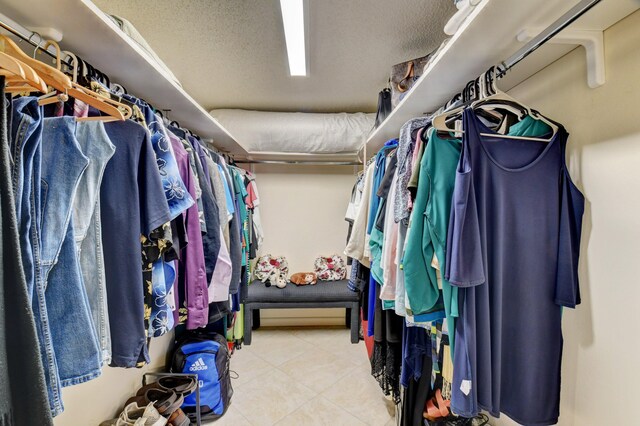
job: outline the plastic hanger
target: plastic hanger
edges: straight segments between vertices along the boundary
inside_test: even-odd
[[[494,78],[491,82],[493,94],[490,96],[472,103],[471,107],[475,109],[479,107],[490,107],[495,106],[508,108],[511,107],[517,110],[519,108],[524,113],[547,124],[553,131],[551,136],[549,139],[530,137],[503,135],[497,134],[492,136],[523,140],[541,141],[550,142],[555,136],[558,131],[558,126],[536,111],[518,101],[507,94],[499,90],[497,86]],[[494,66],[490,69],[494,70]]]
[[[468,106],[474,109],[483,108],[487,108],[491,109],[502,108],[520,114],[529,115],[544,122],[552,128],[553,132],[549,139],[532,137],[518,136],[514,136],[498,133],[480,133],[481,136],[495,137],[520,140],[526,140],[542,142],[550,142],[555,136],[558,130],[558,126],[523,104],[503,92],[499,91],[495,83],[495,79],[491,79],[490,84],[492,93],[490,96],[468,102],[468,98],[470,83],[468,83],[463,92],[463,97],[464,103],[462,106],[438,115],[433,118],[432,125],[437,131],[446,132],[453,132],[457,134],[463,134],[465,130],[459,130],[449,127],[448,124],[452,117],[457,116]],[[485,78],[483,74],[479,79]],[[490,70],[494,71],[494,66]]]

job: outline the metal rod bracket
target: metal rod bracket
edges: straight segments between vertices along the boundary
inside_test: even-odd
[[[560,44],[579,45],[584,47],[586,55],[587,75],[587,83],[590,88],[596,88],[604,85],[606,81],[605,68],[604,41],[603,31],[599,30],[589,30],[565,29],[546,43]],[[521,42],[526,42],[534,38],[542,30],[534,28],[526,28],[516,35],[516,39]]]

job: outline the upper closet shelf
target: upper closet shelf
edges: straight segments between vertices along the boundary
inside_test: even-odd
[[[398,105],[381,125],[370,134],[366,141],[365,149],[368,156],[378,151],[387,140],[398,137],[401,126],[411,118],[435,111],[462,89],[467,82],[475,78],[493,65],[497,65],[526,44],[521,34],[546,28],[577,4],[578,0],[549,1],[545,0],[483,0],[473,11],[457,32],[449,41]],[[497,83],[502,90],[509,90],[575,48],[576,44],[547,44],[533,52]],[[638,9],[639,5],[635,0],[604,0],[570,26],[571,30],[604,30]],[[587,82],[585,70],[583,79]]]
[[[167,117],[190,129],[205,139],[211,139],[214,147],[240,157],[246,156],[246,152],[234,139],[231,134],[160,68],[149,55],[125,34],[96,6],[89,0],[58,0],[54,1],[32,0],[4,0],[0,12],[24,27],[31,28],[54,28],[62,33],[61,47],[78,55],[109,76],[112,81],[119,83],[133,94],[146,100],[157,108],[170,110]]]

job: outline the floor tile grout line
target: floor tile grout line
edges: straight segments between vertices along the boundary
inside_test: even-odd
[[[357,414],[349,409],[349,407],[345,407],[336,403],[333,404],[336,405],[350,414],[362,422],[366,424],[368,424],[366,419],[365,419],[361,417]],[[347,378],[353,375],[356,375],[357,371],[355,371],[344,377]],[[320,396],[326,398],[325,393],[328,389],[320,393]],[[389,416],[389,420],[390,419],[395,417]],[[381,392],[381,396],[385,396],[382,394]],[[334,402],[332,401],[330,400],[330,402]],[[387,421],[388,423],[388,418]]]
[[[324,392],[334,385],[339,381],[357,372],[355,369],[360,367],[360,365],[352,363],[344,359],[340,360],[351,363],[354,370],[352,370],[346,375],[338,378],[334,381],[329,384],[326,388],[316,393],[320,396]],[[280,366],[275,367],[293,380],[297,379],[285,371],[281,368],[284,364]],[[338,356],[331,353],[321,348],[317,348],[320,350],[334,357],[339,358]],[[286,362],[288,363],[306,354],[304,353],[292,359]],[[312,389],[312,391],[316,391]]]
[[[317,397],[323,400],[330,405],[334,407],[333,409],[336,410],[336,409],[341,411],[353,418],[366,425],[366,422],[364,422],[359,418],[331,401],[318,393]],[[274,424],[276,425],[305,407],[307,405],[315,401],[315,400],[310,400],[303,404],[294,411],[278,421]]]
[[[323,393],[328,390],[334,385],[338,382],[346,377],[347,377],[354,373],[354,371],[350,371],[347,375],[340,377],[334,381],[329,384],[326,388],[318,392],[315,391],[317,396],[322,396]],[[296,380],[295,378],[286,372],[282,370],[279,370],[282,372],[292,379],[292,380]]]
[[[278,366],[268,359],[256,351],[250,349],[249,352],[266,362],[272,366],[277,368]],[[304,343],[308,345],[312,345],[311,344],[295,336],[290,333],[287,333],[291,335],[288,337],[292,337],[303,342]]]
[[[242,392],[254,393],[254,385],[259,384],[271,372],[276,372],[282,375],[283,380],[290,381],[306,390],[307,397],[289,411],[282,417],[277,419],[273,424],[279,423],[311,403],[316,399],[321,398],[333,407],[338,409],[354,419],[365,424],[371,419],[361,417],[355,412],[350,410],[354,407],[340,405],[327,397],[330,389],[343,379],[351,377],[363,378],[363,371],[366,364],[366,351],[362,350],[361,354],[363,362],[355,361],[357,356],[355,352],[349,353],[353,348],[345,346],[335,347],[333,351],[327,350],[327,334],[323,334],[320,341],[313,339],[312,333],[304,335],[287,330],[279,330],[274,333],[270,332],[263,336],[268,342],[270,335],[278,336],[278,340],[282,340],[285,345],[295,345],[300,342],[309,347],[298,354],[277,366],[271,362],[272,357],[266,357],[263,352],[246,347],[246,354],[265,363],[266,371],[254,375],[245,382],[238,385]],[[319,351],[341,361],[348,366],[350,371],[328,384],[324,389],[317,391],[300,382],[292,375],[283,370],[283,365],[309,355],[310,350]],[[253,426],[259,426],[254,423],[240,410],[236,410],[237,414],[249,424]],[[387,422],[394,417],[387,414]],[[260,422],[260,426],[265,426],[265,422]],[[364,349],[360,342],[360,349]],[[385,404],[381,399],[380,403]]]
[[[261,358],[257,357],[260,359],[264,362],[266,362],[271,369],[265,371],[261,373],[259,373],[255,375],[251,378],[246,381],[246,382],[238,384],[238,386],[242,386],[243,387],[248,384],[255,381],[264,375],[268,374],[274,367],[274,366],[270,364],[266,361]],[[233,358],[232,356],[231,363],[231,368],[233,371]],[[253,354],[251,355],[258,356],[254,354]],[[233,386],[233,382],[232,380],[232,384]],[[236,373],[240,374],[239,372]]]

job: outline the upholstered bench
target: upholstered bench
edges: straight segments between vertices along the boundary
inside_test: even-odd
[[[342,281],[320,281],[315,285],[299,286],[289,283],[283,290],[274,286],[268,287],[260,281],[255,281],[248,286],[244,300],[244,344],[250,345],[253,325],[253,311],[259,309],[321,308],[330,308],[343,307],[350,310],[350,316],[349,325],[352,343],[359,343],[359,294],[350,290],[347,286],[347,280]]]

